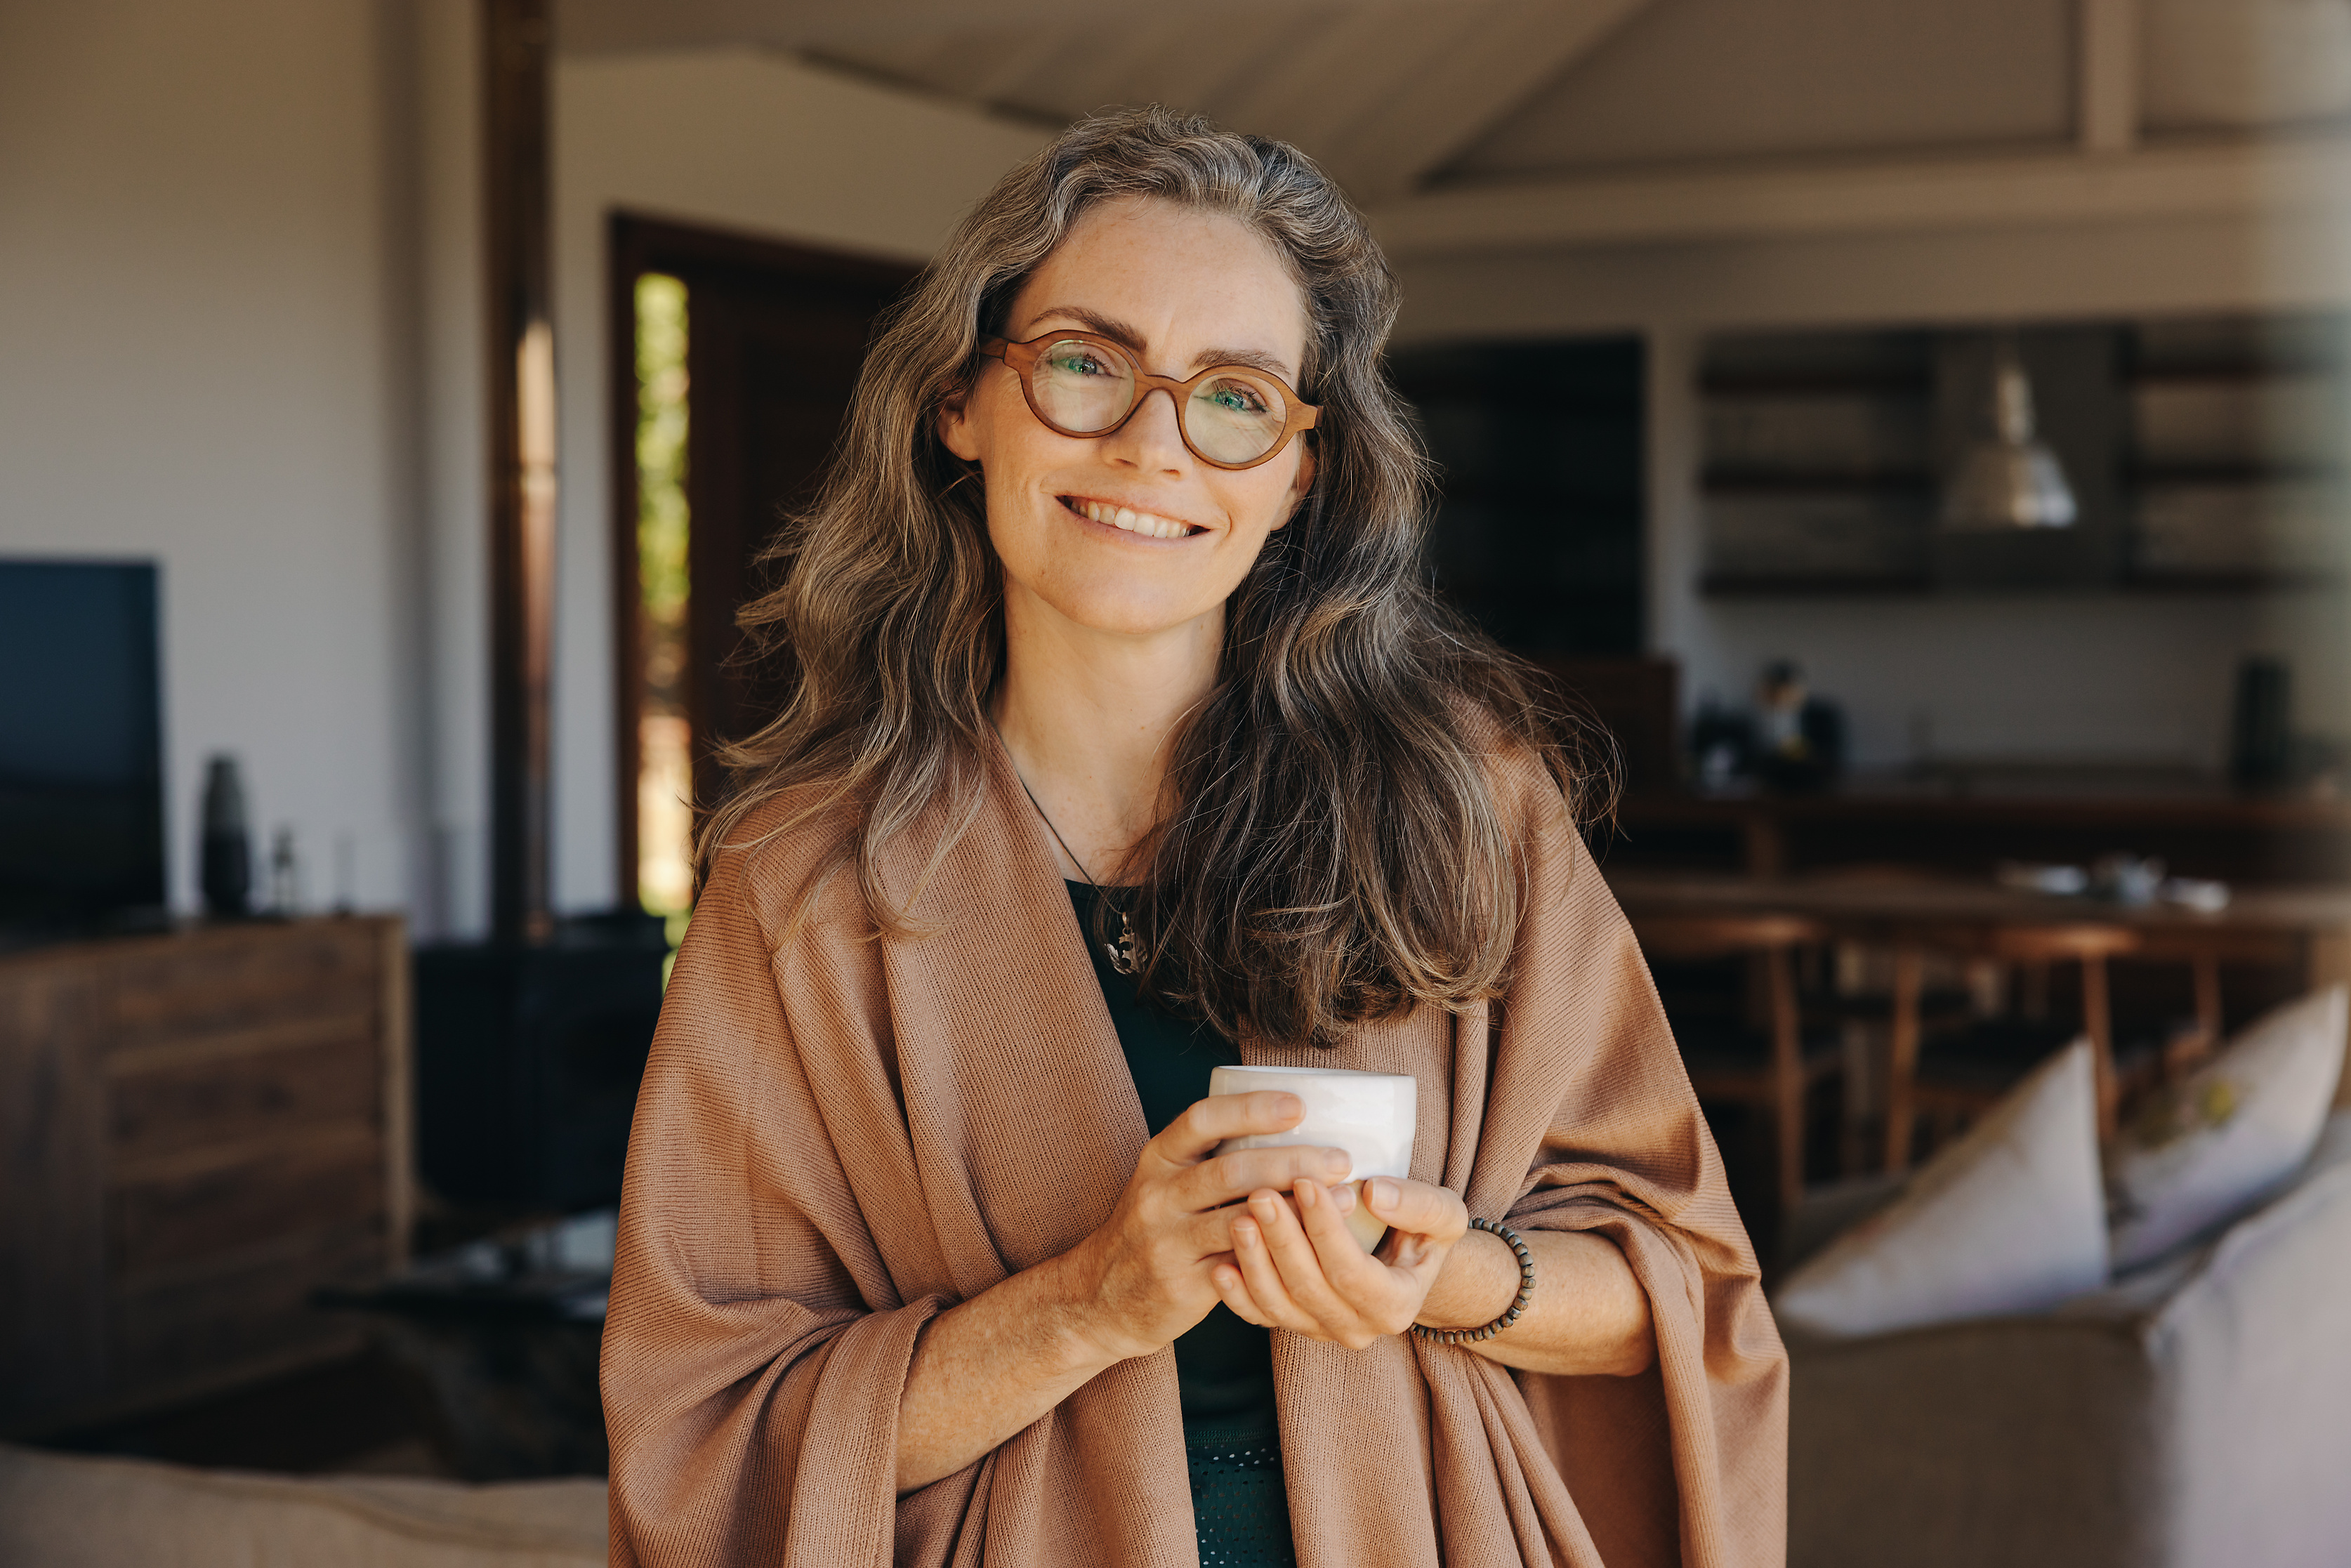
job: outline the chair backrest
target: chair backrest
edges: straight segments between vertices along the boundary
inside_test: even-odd
[[[2019,962],[2046,962],[2107,958],[2137,950],[2142,941],[2137,933],[2126,926],[2085,922],[2050,925],[1999,926],[1988,934],[1986,946],[1995,956]]]
[[[1635,933],[1646,953],[1682,958],[1700,958],[1770,952],[1826,941],[1826,929],[1818,922],[1804,916],[1772,913],[1642,915],[1633,921]]]

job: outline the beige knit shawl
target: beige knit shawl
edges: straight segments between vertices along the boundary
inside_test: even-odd
[[[719,858],[679,956],[636,1112],[603,1356],[614,1564],[710,1565],[974,1564],[1194,1568],[1196,1548],[1172,1354],[1114,1364],[979,1462],[902,1500],[893,1495],[897,1406],[916,1334],[935,1313],[1075,1245],[1109,1216],[1147,1137],[1141,1108],[1061,879],[1000,751],[991,751],[987,799],[914,901],[929,936],[875,939],[850,875],[828,882],[812,923],[781,943],[797,894],[840,840],[841,821],[804,825]],[[1744,1234],[1635,941],[1546,779],[1529,764],[1499,768],[1516,810],[1530,893],[1506,1000],[1455,1017],[1426,1007],[1322,1051],[1244,1040],[1245,1060],[1413,1073],[1422,1111],[1411,1172],[1521,1229],[1598,1229],[1620,1244],[1651,1300],[1658,1364],[1633,1379],[1516,1375],[1468,1351],[1393,1337],[1358,1353],[1276,1332],[1272,1347],[1287,1488],[1301,1568],[1499,1568],[1502,1564],[1779,1564],[1783,1555],[1786,1364]],[[904,898],[947,834],[935,820],[890,850],[884,884]],[[737,834],[747,841],[784,817],[778,807]]]

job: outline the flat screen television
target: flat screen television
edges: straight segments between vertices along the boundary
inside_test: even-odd
[[[0,559],[0,934],[16,937],[71,931],[160,914],[166,901],[157,567],[148,562]]]

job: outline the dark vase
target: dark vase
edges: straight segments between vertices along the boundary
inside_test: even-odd
[[[2277,787],[2290,781],[2294,746],[2291,721],[2291,680],[2289,668],[2280,660],[2259,656],[2245,658],[2239,669],[2232,721],[2231,777],[2240,787],[2256,789]]]
[[[199,885],[207,913],[217,918],[241,918],[250,913],[252,877],[251,852],[243,790],[235,758],[224,755],[210,758],[203,803]]]

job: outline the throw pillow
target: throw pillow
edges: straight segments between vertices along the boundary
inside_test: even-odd
[[[2079,1040],[2043,1064],[1963,1135],[1918,1171],[1900,1198],[1842,1235],[1790,1276],[1776,1299],[1781,1322],[1823,1334],[1861,1335],[1977,1316],[2032,1312],[2105,1283],[2108,1242],[2098,1163],[2094,1073],[2089,1044]]]
[[[2115,1261],[2118,1270],[2148,1261],[2240,1214],[2289,1178],[2307,1159],[2325,1122],[2344,1061],[2348,997],[2340,984],[2273,1010],[2242,1031],[2218,1057],[2178,1084],[2154,1097],[2119,1136],[2107,1162]]]

